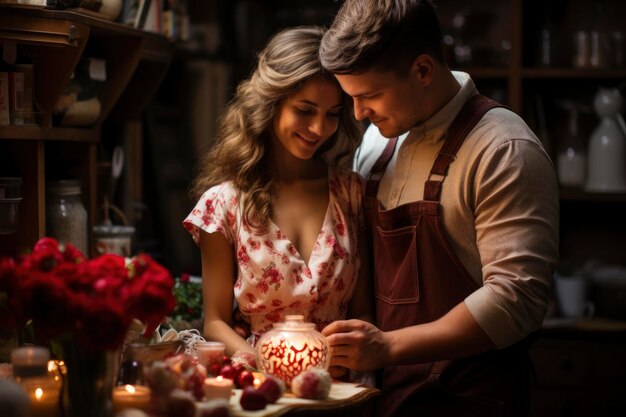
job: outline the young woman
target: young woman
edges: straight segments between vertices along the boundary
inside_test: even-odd
[[[205,338],[224,342],[229,356],[238,351],[252,351],[256,339],[288,314],[301,314],[321,330],[330,322],[348,317],[370,319],[370,293],[361,258],[363,220],[361,210],[362,180],[359,175],[340,167],[349,162],[360,139],[360,132],[350,112],[351,104],[332,75],[322,69],[318,59],[318,49],[324,30],[316,27],[300,27],[286,30],[274,36],[258,57],[258,64],[251,77],[241,83],[221,122],[217,142],[201,163],[201,172],[191,188],[199,202],[183,223],[199,246],[202,256],[202,265]],[[232,329],[233,297],[253,334],[246,341]]]

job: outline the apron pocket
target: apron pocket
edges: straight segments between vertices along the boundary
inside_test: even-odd
[[[374,234],[375,272],[376,276],[375,280],[376,296],[379,300],[393,305],[404,304],[413,304],[419,302],[419,287],[416,242],[415,236],[416,230],[415,226],[404,227],[390,231],[386,231],[377,226]]]

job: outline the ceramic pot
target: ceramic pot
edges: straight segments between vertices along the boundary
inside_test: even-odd
[[[329,348],[325,337],[316,330],[314,323],[305,323],[303,315],[287,315],[284,322],[274,324],[273,329],[263,334],[257,342],[256,351],[256,362],[261,371],[274,376],[284,381],[286,385],[290,386],[292,379],[306,369],[313,367],[328,368],[330,359]]]

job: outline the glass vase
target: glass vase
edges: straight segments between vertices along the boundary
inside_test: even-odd
[[[64,380],[64,408],[66,417],[109,417],[113,416],[112,399],[112,391],[115,384],[119,362],[119,355],[118,351],[100,350],[89,350],[80,345],[74,338],[65,338],[61,343],[62,356],[66,366],[66,372]]]

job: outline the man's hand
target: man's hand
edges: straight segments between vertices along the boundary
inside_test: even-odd
[[[378,369],[387,365],[389,361],[389,343],[387,335],[372,324],[361,320],[348,320],[344,321],[337,321],[332,323],[323,329],[322,333],[326,336],[330,349],[331,358],[330,367],[343,367],[358,371],[368,371]]]

